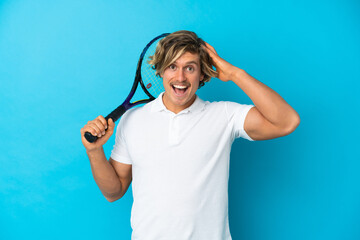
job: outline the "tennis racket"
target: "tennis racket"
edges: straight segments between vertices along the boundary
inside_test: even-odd
[[[155,69],[154,71],[149,63],[148,65],[149,56],[152,56],[155,52],[157,44],[160,40],[170,33],[165,33],[156,37],[149,42],[143,50],[140,56],[137,66],[136,72],[135,79],[130,92],[125,101],[108,115],[105,117],[106,121],[111,118],[115,122],[129,109],[140,104],[142,104],[150,102],[160,95],[160,93],[164,91],[164,89],[161,78],[155,75]],[[131,103],[132,98],[134,95],[139,84],[144,92],[149,98],[136,101]],[[89,143],[95,142],[98,138],[97,136],[93,136],[90,132],[86,132],[84,135]]]

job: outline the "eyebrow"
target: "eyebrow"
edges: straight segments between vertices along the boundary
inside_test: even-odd
[[[185,65],[193,64],[197,65],[199,64],[195,61],[188,61],[190,62],[185,62]],[[173,62],[175,63],[178,61]]]
[[[195,61],[190,61],[185,63],[186,65],[193,64],[197,65],[199,64]]]

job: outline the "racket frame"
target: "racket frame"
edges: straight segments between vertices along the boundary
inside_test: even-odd
[[[153,101],[156,97],[152,96],[145,86],[141,76],[141,68],[142,64],[145,54],[149,48],[153,43],[159,39],[169,35],[169,33],[164,33],[160,35],[151,40],[145,47],[141,53],[140,56],[137,66],[136,72],[135,79],[129,94],[122,104],[118,106],[118,107],[105,117],[106,121],[111,118],[115,123],[126,111],[135,106],[141,104],[147,103]],[[139,82],[141,87],[145,93],[149,98],[150,99],[144,99],[136,101],[132,103],[130,101],[134,95],[136,91],[139,84]],[[92,143],[96,141],[98,137],[97,136],[93,136],[90,132],[86,132],[84,135],[87,140]]]

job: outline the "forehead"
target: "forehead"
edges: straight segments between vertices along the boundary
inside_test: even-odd
[[[189,63],[198,64],[200,63],[200,59],[199,54],[195,53],[186,52],[180,56],[174,63],[181,64],[185,64]]]

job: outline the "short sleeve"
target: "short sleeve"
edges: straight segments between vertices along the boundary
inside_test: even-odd
[[[121,118],[116,130],[115,145],[114,143],[113,149],[111,153],[111,158],[115,160],[116,161],[127,164],[132,164],[132,162],[129,155],[127,147],[126,140],[124,137],[123,133],[124,129],[123,125],[124,125],[125,118]]]
[[[249,104],[241,104],[233,102],[225,102],[225,106],[230,126],[232,126],[232,133],[234,138],[241,138],[239,137],[246,139],[250,141],[256,141],[250,137],[246,132],[244,128],[245,119],[250,109],[256,106]]]

